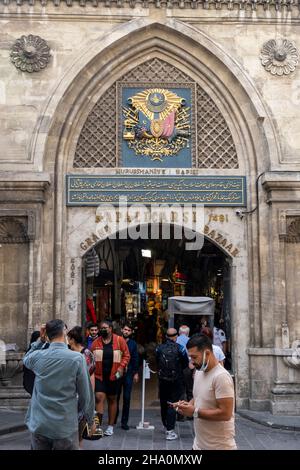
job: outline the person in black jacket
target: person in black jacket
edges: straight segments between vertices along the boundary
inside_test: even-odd
[[[122,329],[122,334],[127,344],[129,350],[130,356],[130,361],[128,365],[127,370],[122,379],[121,386],[118,393],[118,405],[116,421],[119,413],[119,407],[120,395],[123,388],[123,402],[121,422],[121,427],[125,430],[129,430],[128,422],[129,416],[130,405],[131,395],[133,383],[137,383],[139,379],[138,373],[139,363],[137,344],[131,337],[133,330],[132,326],[128,323],[125,323]]]
[[[184,381],[183,370],[189,365],[189,359],[186,351],[184,347],[176,342],[178,335],[177,330],[173,328],[168,328],[166,335],[166,341],[157,347],[156,354],[159,384],[159,393],[161,409],[161,414],[162,422],[166,430],[166,440],[173,440],[179,438],[175,432],[176,412],[172,406],[172,403],[177,402],[181,397],[184,385]]]

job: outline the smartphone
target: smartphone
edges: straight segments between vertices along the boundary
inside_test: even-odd
[[[167,401],[167,404],[170,406],[172,406],[176,403],[168,401]]]

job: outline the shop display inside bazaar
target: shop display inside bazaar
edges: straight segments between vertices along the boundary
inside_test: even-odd
[[[165,335],[168,325],[168,298],[174,296],[205,296],[213,298],[216,306],[214,323],[221,324],[226,333],[226,337],[230,337],[230,267],[226,255],[212,243],[206,240],[201,250],[195,251],[186,251],[184,241],[175,239],[167,240],[125,240],[115,239],[106,241],[95,247],[88,257],[85,270],[85,285],[86,309],[83,320],[87,320],[89,310],[87,306],[93,304],[97,322],[108,317],[121,323],[127,319],[135,325],[137,339],[142,344],[153,342],[158,343],[164,340]],[[199,318],[190,317],[177,319],[191,327],[191,333],[199,331]]]

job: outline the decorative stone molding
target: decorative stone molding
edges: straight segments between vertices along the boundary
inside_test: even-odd
[[[21,36],[21,38],[17,39],[13,46],[10,54],[11,60],[17,68],[25,72],[37,72],[44,68],[48,65],[50,58],[50,49],[46,41],[38,36],[35,36],[31,34],[27,36]]]
[[[289,348],[290,343],[289,334],[289,329],[288,325],[286,321],[285,320],[282,324],[281,328],[282,338],[282,347],[285,348]]]
[[[14,220],[21,223],[25,229],[25,240],[18,242],[13,242],[16,243],[21,243],[25,242],[32,241],[36,238],[36,213],[34,210],[20,209],[12,209],[14,210],[6,209],[0,209],[0,225],[3,221],[8,220],[12,221]],[[0,242],[5,244],[5,241]],[[13,243],[11,241],[7,243]],[[4,225],[3,228],[4,231]]]
[[[46,192],[50,184],[50,178],[48,174],[43,174],[39,177],[37,177],[33,174],[26,178],[26,180],[21,181],[20,179],[16,180],[14,175],[6,177],[5,175],[0,175],[0,203],[6,204],[13,203],[45,203]]]
[[[259,357],[267,356],[271,356],[278,359],[283,361],[287,366],[296,369],[300,369],[300,340],[295,340],[292,344],[291,348],[287,347],[281,348],[248,348],[246,352],[247,352],[249,356],[261,356]]]
[[[261,62],[265,69],[273,75],[287,75],[294,71],[298,63],[299,55],[297,50],[294,44],[290,41],[286,39],[278,40],[273,39],[266,42],[262,47],[260,56]]]
[[[6,363],[0,365],[0,384],[3,386],[8,386],[17,373],[21,373],[23,368],[23,364],[22,360],[24,355],[24,353],[9,353],[9,351],[6,355]]]
[[[288,224],[287,229],[286,242],[289,243],[299,243],[300,241],[300,216],[296,217],[289,217],[287,222]]]
[[[284,242],[289,243],[300,243],[300,210],[279,210],[279,239]]]
[[[295,207],[295,203],[300,197],[300,181],[299,174],[296,172],[273,171],[264,173],[261,179],[262,185],[267,194],[266,202],[269,204],[282,203],[286,204],[286,207]],[[283,219],[281,216],[282,223],[280,229],[281,231],[284,227],[284,213],[288,214],[288,216],[296,215],[300,215],[300,210],[296,211],[293,209],[287,209],[282,212]],[[286,233],[285,229],[284,232],[280,231],[280,233]]]
[[[0,244],[14,244],[25,243],[29,241],[26,228],[24,222],[19,220],[14,217],[0,217]]]
[[[248,10],[255,11],[261,8],[266,11],[272,10],[279,11],[291,11],[299,8],[299,4],[298,0],[0,0],[0,4],[8,5],[16,3],[19,6],[26,4],[32,6],[36,3],[40,3],[43,7],[47,7],[47,3],[51,3],[58,8],[61,4],[65,4],[69,7],[76,5],[83,7],[90,5],[94,7],[105,7],[110,8],[114,7],[121,8],[133,8],[137,7],[148,8],[153,5],[156,8],[165,8],[196,9],[200,6],[205,9],[230,10]]]

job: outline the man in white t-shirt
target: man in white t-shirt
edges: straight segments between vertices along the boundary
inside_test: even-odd
[[[213,330],[213,344],[218,346],[222,349],[224,353],[226,353],[226,349],[227,339],[224,331],[220,328],[214,327]]]
[[[194,417],[194,423],[195,437],[193,445],[193,450],[233,450],[237,448],[234,438],[235,434],[234,411],[234,387],[232,379],[229,373],[218,363],[218,359],[213,355],[212,342],[206,335],[196,335],[191,338],[187,344],[188,353],[196,369],[194,380],[193,398],[190,402],[180,401],[173,405],[179,413],[185,416]]]

